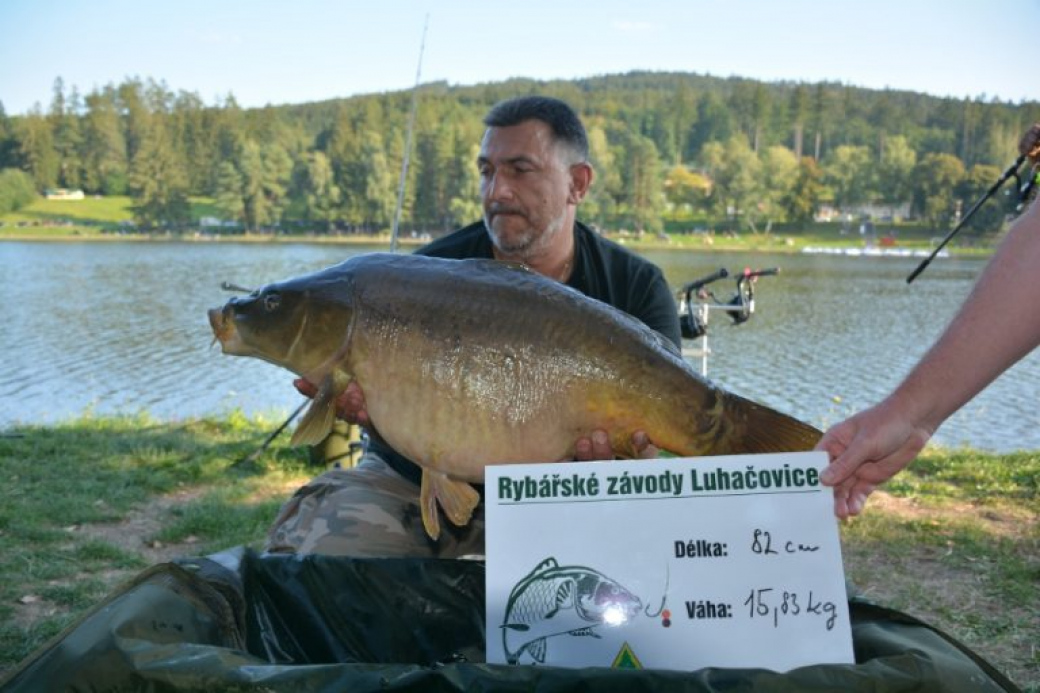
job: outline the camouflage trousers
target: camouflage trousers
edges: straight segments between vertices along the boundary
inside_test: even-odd
[[[440,539],[435,542],[428,537],[423,526],[419,501],[419,487],[398,474],[374,453],[366,452],[355,468],[330,470],[299,489],[282,508],[268,534],[266,550],[273,553],[318,554],[360,557],[416,557],[449,558],[484,556],[484,504],[478,506],[470,523],[462,528],[455,527],[442,516]]]

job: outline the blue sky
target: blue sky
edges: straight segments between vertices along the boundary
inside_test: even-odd
[[[421,81],[443,80],[455,85],[494,82],[516,76],[566,79],[647,69],[744,76],[763,80],[832,81],[873,88],[905,89],[958,98],[984,96],[1013,101],[1040,100],[1036,32],[1040,24],[1040,0],[631,0],[488,2],[453,0],[298,0],[0,0],[0,100],[8,114],[24,114],[38,102],[45,111],[51,100],[54,80],[59,76],[82,93],[133,76],[164,81],[171,90],[195,92],[209,105],[231,92],[243,106],[306,102],[413,86],[425,18],[429,17]]]

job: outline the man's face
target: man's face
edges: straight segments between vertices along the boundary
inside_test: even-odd
[[[573,222],[572,204],[577,203],[569,159],[565,149],[555,144],[550,126],[538,120],[528,120],[514,126],[489,128],[483,137],[478,162],[484,219],[496,249],[511,255],[530,255],[547,246],[559,232]]]

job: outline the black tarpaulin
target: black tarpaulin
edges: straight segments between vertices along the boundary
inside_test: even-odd
[[[0,686],[3,693],[53,691],[572,691],[771,691],[955,692],[1018,691],[1010,681],[965,646],[915,618],[856,598],[849,600],[856,665],[814,665],[782,673],[756,669],[704,669],[694,672],[489,665],[484,663],[484,564],[473,561],[413,559],[356,559],[322,556],[262,556],[239,549],[211,556],[156,566],[142,573],[9,673]]]

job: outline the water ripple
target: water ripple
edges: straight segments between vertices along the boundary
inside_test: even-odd
[[[5,291],[8,328],[0,333],[0,427],[17,421],[52,422],[92,409],[100,414],[144,410],[165,419],[221,413],[237,407],[249,413],[293,410],[300,400],[286,371],[256,360],[227,358],[214,348],[204,311],[223,303],[229,295],[218,287],[223,280],[253,287],[327,266],[365,249],[305,245],[77,244],[4,243],[0,261],[0,287]],[[960,304],[984,263],[979,260],[945,260],[934,262],[927,275],[908,287],[903,280],[915,264],[911,259],[647,252],[675,286],[724,266],[735,272],[752,260],[757,266],[782,266],[781,276],[759,280],[756,315],[744,325],[734,326],[720,312],[711,316],[709,377],[728,389],[825,427],[882,398],[914,364]],[[993,450],[1040,449],[1040,416],[1034,405],[1040,386],[1040,356],[1034,353],[1001,377],[940,429],[935,440]],[[733,281],[717,285],[719,296],[728,298]]]

